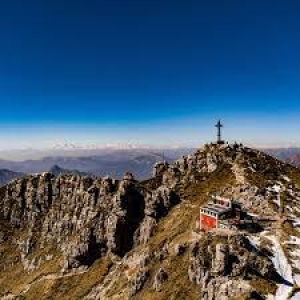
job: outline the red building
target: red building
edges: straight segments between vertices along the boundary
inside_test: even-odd
[[[200,228],[205,230],[222,228],[225,229],[230,229],[236,227],[236,226],[240,219],[241,208],[240,204],[235,201],[230,199],[217,196],[215,197],[209,202],[200,208]]]

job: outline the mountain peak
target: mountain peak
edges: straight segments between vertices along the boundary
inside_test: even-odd
[[[297,287],[299,272],[300,250],[295,245],[300,239],[300,233],[298,228],[300,205],[300,171],[260,151],[245,147],[239,144],[209,144],[172,163],[163,162],[156,164],[153,177],[144,181],[136,181],[131,173],[126,172],[121,180],[64,174],[56,176],[31,175],[14,181],[1,189],[0,198],[0,230],[2,258],[0,262],[2,300],[7,296],[28,299],[46,299],[50,296],[59,299],[160,299],[186,297],[190,299],[263,299],[271,295],[287,299],[298,293]],[[199,227],[200,208],[209,204],[215,195],[237,201],[248,218],[239,230],[221,230],[217,228],[206,231]],[[60,170],[60,166],[52,166],[56,170]]]

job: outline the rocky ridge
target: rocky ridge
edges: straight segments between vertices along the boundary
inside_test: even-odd
[[[298,188],[300,171],[284,164],[261,152],[238,145],[213,145],[208,145],[170,165],[164,161],[156,165],[153,178],[143,182],[136,181],[131,173],[125,173],[123,179],[118,181],[110,178],[93,178],[86,176],[43,174],[27,176],[13,182],[1,189],[0,200],[0,251],[1,259],[0,294],[4,300],[10,297],[33,299],[39,293],[40,299],[74,299],[163,299],[169,297],[188,299],[226,300],[242,297],[238,299],[260,299],[277,293],[277,287],[285,284],[290,298],[297,293],[297,245],[293,246],[294,256],[288,257],[295,273],[292,280],[281,273],[276,264],[272,250],[277,244],[272,243],[274,236],[279,237],[284,251],[292,244],[287,235],[288,228],[297,241],[298,235],[296,228],[300,195]],[[197,218],[200,205],[206,201],[212,193],[231,195],[240,200],[252,214],[279,214],[278,222],[268,223],[262,233],[248,233],[240,232],[227,235],[216,233],[205,235],[197,232]],[[69,278],[79,282],[75,287]],[[49,289],[41,295],[40,288]],[[263,246],[268,240],[268,247]],[[59,287],[64,286],[63,293]]]

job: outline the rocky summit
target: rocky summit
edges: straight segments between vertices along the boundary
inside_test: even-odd
[[[125,299],[202,299],[206,300],[279,299],[300,299],[300,170],[259,151],[247,148],[239,144],[209,144],[172,164],[164,162],[155,164],[153,178],[143,181],[136,181],[132,173],[126,172],[121,180],[66,174],[55,175],[50,173],[26,176],[15,180],[0,189],[0,299],[82,299],[86,300]],[[203,230],[199,224],[199,208],[216,196],[236,199],[251,222],[236,228]]]

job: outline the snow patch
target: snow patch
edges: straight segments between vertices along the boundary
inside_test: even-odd
[[[254,173],[257,171],[251,166],[249,166],[248,169]]]
[[[297,292],[294,296],[289,299],[291,300],[299,300],[300,298],[300,292]]]
[[[258,251],[259,251],[259,247],[260,243],[261,242],[259,237],[252,236],[250,237],[251,236],[247,236],[247,238],[252,247]]]
[[[285,180],[286,182],[290,182],[291,181],[289,177],[285,175],[282,176],[283,180]]]
[[[278,273],[286,282],[286,283],[284,283],[280,284],[273,299],[276,300],[287,300],[290,294],[293,289],[293,281],[294,283],[291,265],[288,262],[287,258],[284,253],[280,244],[277,237],[273,235],[274,236],[270,236],[266,237],[273,243],[273,252],[274,256],[272,257],[271,258],[274,265]],[[287,284],[288,281],[291,285]]]
[[[259,214],[251,213],[252,212],[247,212],[247,216],[248,215],[252,217],[259,217]]]
[[[279,193],[281,190],[281,186],[276,184],[275,183],[271,189],[277,193]]]

